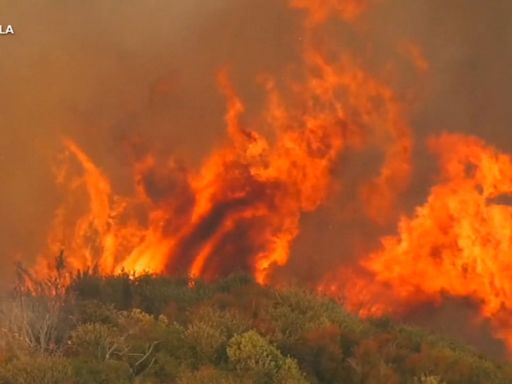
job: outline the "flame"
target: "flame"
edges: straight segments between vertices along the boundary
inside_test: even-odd
[[[299,233],[301,216],[318,208],[329,197],[333,176],[333,168],[346,148],[357,150],[376,148],[385,154],[380,172],[361,187],[361,199],[365,201],[370,217],[385,217],[409,179],[412,139],[400,105],[392,89],[362,69],[350,57],[342,57],[333,64],[316,49],[306,47],[301,79],[290,80],[283,90],[271,76],[262,76],[262,82],[267,94],[267,104],[254,122],[243,122],[244,104],[230,82],[227,70],[220,70],[218,77],[219,88],[226,98],[227,108],[225,116],[227,140],[220,148],[215,149],[197,170],[182,170],[174,164],[161,165],[151,154],[134,164],[134,196],[127,197],[116,194],[105,174],[77,144],[67,139],[63,143],[78,165],[80,177],[63,165],[57,178],[64,187],[67,198],[57,212],[49,240],[50,247],[40,258],[36,269],[44,273],[51,271],[53,258],[62,248],[70,270],[96,269],[105,274],[128,271],[136,275],[146,272],[157,273],[187,274],[192,277],[214,278],[240,269],[252,272],[259,283],[268,283],[272,270],[288,262],[291,245]]]
[[[170,244],[163,236],[161,225],[167,216],[165,212],[151,207],[151,202],[140,192],[137,198],[127,199],[113,194],[110,182],[104,174],[78,145],[71,140],[65,138],[64,145],[70,155],[76,159],[83,172],[79,177],[70,171],[68,162],[60,165],[57,180],[64,188],[66,199],[57,210],[49,237],[49,249],[40,258],[35,269],[38,274],[48,274],[55,268],[53,256],[64,253],[67,270],[78,270],[95,269],[106,274],[118,273],[124,269],[132,271],[142,271],[149,264],[158,265],[166,257]],[[142,227],[134,216],[136,205],[144,206],[149,211],[147,227]]]
[[[295,75],[278,82],[270,75],[262,75],[260,79],[267,96],[266,104],[257,118],[246,122],[244,103],[231,83],[227,69],[220,70],[217,77],[220,90],[226,99],[226,141],[216,148],[197,169],[186,169],[174,161],[162,162],[151,153],[133,163],[133,193],[129,197],[116,193],[107,175],[77,143],[70,139],[63,140],[65,155],[56,168],[56,181],[63,191],[63,200],[55,215],[48,239],[48,247],[39,257],[33,269],[38,276],[48,276],[64,267],[54,258],[61,254],[69,272],[92,269],[106,275],[127,271],[135,276],[144,273],[188,274],[192,279],[200,277],[210,279],[241,269],[252,273],[260,284],[270,282],[273,270],[288,263],[292,243],[300,233],[300,221],[304,213],[314,211],[328,199],[332,188],[335,167],[345,151],[377,150],[383,153],[383,161],[379,170],[359,187],[359,197],[369,218],[378,223],[384,223],[392,216],[397,200],[408,184],[411,170],[412,135],[404,117],[404,112],[393,89],[365,70],[354,57],[343,55],[329,59],[313,43],[313,32],[332,16],[351,22],[366,9],[366,1],[315,1],[293,0],[290,7],[307,10],[308,17],[304,26],[306,37],[303,48],[303,61],[292,71]]]
[[[480,307],[482,316],[490,320],[496,335],[504,340],[508,348],[512,349],[512,284],[510,277],[512,270],[512,206],[498,204],[496,198],[512,193],[512,156],[498,152],[477,138],[456,134],[444,134],[429,140],[429,147],[438,156],[440,169],[439,183],[432,187],[426,203],[415,210],[414,215],[401,217],[397,235],[382,238],[382,248],[364,259],[361,265],[367,270],[367,276],[351,274],[346,280],[351,282],[343,294],[347,305],[365,315],[396,313],[425,301],[440,302],[445,294],[455,297],[472,298]],[[322,286],[321,290],[327,293],[338,292],[338,284],[330,282]],[[336,279],[350,273],[345,269]]]

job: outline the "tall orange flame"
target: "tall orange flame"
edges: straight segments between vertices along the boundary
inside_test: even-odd
[[[274,132],[272,138],[265,137],[257,130],[246,127],[239,121],[245,107],[231,85],[225,70],[219,74],[219,85],[226,97],[228,108],[226,115],[228,141],[222,148],[216,149],[197,171],[164,170],[165,178],[173,181],[176,187],[163,198],[155,199],[150,182],[161,169],[151,155],[135,165],[136,197],[123,197],[115,195],[105,175],[76,144],[68,140],[64,144],[82,167],[83,177],[71,177],[67,186],[70,200],[58,212],[51,238],[52,248],[41,258],[40,265],[47,265],[50,254],[57,254],[56,244],[64,249],[70,266],[75,269],[95,267],[103,273],[113,273],[121,271],[187,273],[191,276],[211,278],[238,269],[251,270],[259,282],[267,282],[272,268],[286,264],[292,242],[298,234],[301,213],[315,210],[328,196],[332,177],[332,167],[345,147],[359,148],[362,144],[382,146],[375,137],[389,137],[384,146],[385,160],[380,174],[363,189],[364,198],[368,200],[369,213],[376,216],[390,208],[392,201],[408,179],[411,138],[392,90],[369,75],[347,58],[335,65],[329,63],[319,52],[309,49],[305,56],[305,81],[292,83],[287,93],[290,99],[285,101],[272,78],[268,77],[264,81],[268,96],[267,106],[258,120],[266,131]],[[70,207],[75,201],[71,196],[85,191],[89,209],[77,215]],[[386,201],[378,200],[377,196],[386,196]],[[146,217],[139,217],[141,208]]]

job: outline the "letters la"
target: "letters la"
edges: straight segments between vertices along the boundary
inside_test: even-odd
[[[5,25],[0,25],[0,35],[3,35],[14,34],[14,29],[11,25],[3,26]]]

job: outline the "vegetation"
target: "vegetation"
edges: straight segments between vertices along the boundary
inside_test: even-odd
[[[64,289],[55,281],[48,284],[45,289],[18,290],[2,301],[0,317],[0,384],[39,384],[138,383],[143,384],[166,383],[188,384],[281,383],[285,384],[322,383],[393,384],[512,383],[511,366],[491,361],[471,350],[450,341],[386,319],[361,320],[347,313],[336,302],[296,289],[278,290],[260,286],[244,275],[235,275],[211,284],[197,281],[192,284],[185,279],[157,276],[131,278],[127,275],[104,277],[91,273],[79,275]]]

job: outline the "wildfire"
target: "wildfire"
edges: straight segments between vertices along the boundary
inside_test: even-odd
[[[381,173],[362,190],[372,214],[388,210],[393,199],[409,172],[410,139],[407,127],[401,119],[399,106],[391,90],[345,59],[338,65],[330,65],[318,52],[307,51],[305,82],[292,84],[293,101],[285,101],[273,80],[267,77],[265,84],[269,100],[260,120],[264,122],[265,130],[274,132],[274,139],[266,138],[258,131],[242,125],[240,121],[244,106],[231,85],[225,71],[219,73],[219,85],[227,100],[226,120],[228,140],[224,146],[214,151],[198,170],[189,172],[166,169],[163,174],[177,186],[164,198],[155,199],[148,182],[155,178],[159,166],[151,156],[134,165],[135,197],[116,196],[106,176],[74,142],[66,139],[65,146],[81,167],[82,177],[58,173],[69,200],[57,212],[50,240],[51,248],[41,259],[39,269],[48,269],[49,255],[58,253],[56,247],[64,249],[71,269],[97,268],[101,273],[111,274],[125,270],[135,273],[150,272],[187,273],[192,277],[212,278],[239,269],[252,271],[259,282],[266,282],[273,267],[285,265],[289,256],[291,243],[298,234],[301,214],[316,209],[329,195],[332,167],[345,147],[359,147],[367,136],[389,135],[390,148],[384,148],[385,159]],[[79,193],[88,201],[88,209],[78,215],[72,208]],[[377,205],[375,194],[387,197]],[[136,216],[143,209],[145,217]]]
[[[388,223],[394,216],[400,196],[407,188],[411,174],[412,134],[406,121],[404,109],[392,88],[360,66],[358,60],[345,54],[333,59],[316,47],[308,37],[297,76],[279,82],[270,75],[262,76],[267,102],[258,117],[250,121],[244,118],[245,106],[230,81],[227,69],[219,71],[218,83],[227,105],[225,116],[226,140],[195,170],[186,169],[172,161],[161,163],[151,152],[133,164],[133,196],[121,196],[115,192],[105,172],[71,139],[64,140],[66,156],[57,167],[56,180],[63,190],[64,201],[56,211],[46,250],[41,254],[34,269],[39,275],[48,276],[55,269],[54,258],[63,252],[68,271],[94,269],[103,274],[114,274],[126,271],[134,274],[151,273],[187,274],[192,278],[212,279],[237,270],[250,271],[260,283],[270,283],[274,269],[288,263],[291,246],[298,235],[302,214],[315,210],[330,197],[334,177],[333,169],[347,151],[379,150],[382,154],[381,167],[357,189],[368,220],[378,224]],[[509,278],[512,268],[512,207],[498,204],[494,199],[512,192],[512,156],[500,153],[474,137],[445,133],[429,140],[429,146],[439,159],[440,175],[427,200],[410,216],[401,216],[396,236],[383,237],[380,248],[363,258],[359,266],[344,268],[320,281],[319,290],[340,297],[348,308],[365,316],[400,313],[422,302],[441,300],[443,294],[472,298],[480,305],[482,315],[490,320],[499,336],[512,348],[512,283]],[[353,23],[368,5],[364,0],[291,0],[291,7],[307,11],[306,36],[332,16]],[[429,71],[429,65],[418,46],[408,42],[402,49],[421,73]]]

